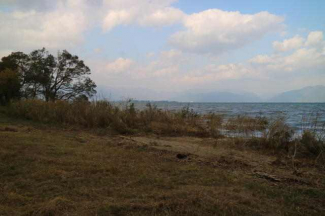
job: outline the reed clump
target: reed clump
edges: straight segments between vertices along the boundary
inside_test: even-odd
[[[189,108],[185,108],[179,111],[174,112],[161,110],[155,106],[150,104],[143,110],[137,110],[132,102],[128,102],[122,107],[113,104],[107,101],[95,101],[91,102],[83,101],[64,101],[46,102],[39,100],[27,100],[12,102],[8,110],[10,115],[44,123],[56,123],[68,125],[75,125],[87,128],[101,128],[110,129],[122,134],[148,132],[164,135],[181,135],[208,136],[209,132],[202,126],[202,117]]]
[[[271,148],[279,150],[286,149],[287,151],[289,147],[292,141],[293,141],[294,131],[286,122],[285,118],[281,117],[279,117],[269,123],[267,130],[264,134],[263,138],[264,138],[268,147]]]
[[[225,125],[225,129],[231,132],[232,133],[241,134],[247,136],[257,136],[256,132],[263,132],[267,129],[269,122],[267,118],[261,116],[253,117],[242,115],[238,115],[238,116],[228,119],[228,120]]]
[[[224,121],[224,117],[222,115],[218,115],[214,113],[209,113],[209,114],[204,117],[207,119],[207,128],[209,132],[211,137],[217,138],[221,138],[225,136],[222,134]]]
[[[303,151],[307,156],[315,157],[318,159],[324,160],[325,158],[323,154],[324,154],[325,150],[325,140],[322,135],[321,135],[309,130],[305,130],[307,131],[304,131],[302,136],[300,140],[300,144]]]
[[[41,100],[21,100],[10,104],[7,111],[10,115],[17,117],[39,122],[78,126],[90,129],[100,129],[106,131],[114,131],[121,134],[129,134],[150,133],[165,136],[191,136],[221,138],[229,137],[238,138],[245,138],[246,145],[257,149],[263,149],[272,150],[278,152],[294,152],[295,155],[319,158],[324,158],[325,145],[324,130],[320,132],[306,127],[301,135],[297,134],[288,124],[284,117],[280,117],[273,119],[268,119],[262,116],[253,117],[247,116],[240,116],[231,117],[227,119],[222,115],[211,113],[204,115],[198,114],[188,106],[178,111],[172,111],[160,109],[155,105],[148,103],[144,109],[138,110],[131,101],[127,101],[122,107],[103,100],[90,102],[83,100],[46,102]],[[312,125],[319,127],[313,120]]]
[[[256,149],[271,150],[277,154],[286,153],[290,158],[304,157],[313,158],[317,161],[319,161],[323,164],[325,164],[325,141],[324,137],[325,131],[317,131],[310,129],[304,129],[301,134],[297,134],[286,122],[285,117],[278,117],[277,119],[271,120],[264,131],[260,137],[253,137],[247,140],[248,145]]]

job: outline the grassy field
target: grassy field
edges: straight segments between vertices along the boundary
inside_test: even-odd
[[[0,113],[0,215],[41,215],[45,216],[56,215],[318,215],[325,215],[325,169],[321,166],[315,165],[314,160],[304,159],[291,159],[283,155],[276,155],[269,151],[257,150],[246,147],[244,140],[185,137],[163,137],[156,135],[133,135],[125,136],[110,134],[103,134],[95,130],[86,130],[17,120]],[[185,158],[179,159],[177,154],[183,154]]]

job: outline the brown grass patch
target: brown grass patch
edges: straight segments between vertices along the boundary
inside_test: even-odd
[[[215,150],[215,154],[204,154],[204,151],[212,152],[213,148],[201,148],[200,154],[189,155],[190,160],[180,160],[176,158],[178,152],[173,149],[173,142],[166,142],[171,139],[185,144],[193,139],[193,144],[206,146],[212,144],[214,139],[182,138],[170,138],[163,142],[156,138],[153,145],[152,137],[146,144],[144,136],[141,142],[137,138],[114,136],[99,136],[85,131],[60,129],[45,127],[41,129],[25,122],[14,123],[11,118],[1,118],[0,126],[18,128],[18,132],[2,131],[0,137],[0,215],[221,215],[320,215],[324,210],[325,189],[324,171],[303,162],[301,171],[308,172],[301,177],[303,181],[310,182],[307,186],[284,181],[276,184],[267,180],[258,178],[252,175],[254,169],[259,169],[272,175],[279,176],[283,179],[293,179],[293,169],[289,167],[285,169],[272,165],[269,161],[274,161],[274,157],[247,150],[243,151],[227,146],[227,142],[221,142]],[[159,148],[169,143],[170,147]]]

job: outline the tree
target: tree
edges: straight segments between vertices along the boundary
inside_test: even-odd
[[[76,98],[82,95],[89,97],[93,96],[96,92],[96,84],[89,78],[90,70],[78,56],[71,55],[67,50],[58,53],[56,58],[43,48],[43,49],[33,51],[28,55],[21,52],[16,52],[6,57],[2,58],[2,62],[0,62],[0,70],[7,68],[17,71],[20,82],[20,95],[25,98],[41,98],[47,101],[64,100],[68,100]]]
[[[45,97],[51,100],[62,99],[73,99],[82,95],[91,96],[96,93],[96,84],[87,76],[90,75],[90,69],[86,66],[82,60],[79,60],[78,56],[74,56],[65,50],[63,52],[59,52],[57,57],[55,66],[50,74],[50,78],[44,87],[45,92],[44,93]]]
[[[10,100],[15,99],[20,97],[20,82],[19,77],[17,72],[10,69],[5,69],[2,71],[0,71],[0,105],[4,105],[10,102]]]
[[[6,57],[3,57],[0,62],[0,72],[7,70],[15,71],[17,76],[20,83],[19,95],[19,97],[25,96],[21,90],[23,85],[24,87],[27,79],[25,79],[26,73],[27,75],[29,70],[28,68],[29,64],[28,63],[29,59],[28,55],[25,54],[21,52],[13,52],[13,53]],[[3,76],[5,76],[4,73]]]

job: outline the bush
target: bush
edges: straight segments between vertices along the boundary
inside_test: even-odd
[[[265,137],[267,144],[270,148],[281,150],[282,149],[289,150],[290,145],[294,135],[294,130],[287,125],[285,119],[286,118],[280,117],[278,118],[277,118],[269,124]]]
[[[318,157],[320,155],[325,151],[325,142],[314,132],[307,130],[305,131],[304,131],[302,136],[300,140],[301,145],[304,150],[304,153],[309,155]]]
[[[229,119],[227,123],[226,124],[226,128],[228,131],[240,134],[245,134],[246,136],[253,135],[257,132],[264,132],[266,129],[268,124],[268,120],[264,117],[252,117],[240,115],[237,116]]]
[[[217,138],[224,136],[222,135],[220,130],[222,130],[223,120],[224,120],[222,115],[218,115],[214,113],[211,113],[204,117],[207,119],[207,127],[210,134],[210,136]]]
[[[185,135],[206,136],[209,134],[200,123],[202,117],[189,110],[184,110],[177,112],[163,111],[150,104],[142,111],[136,110],[134,104],[129,101],[122,107],[115,106],[107,101],[97,101],[89,102],[84,100],[64,101],[46,102],[39,100],[22,100],[11,104],[9,108],[9,113],[14,116],[20,117],[31,120],[46,123],[56,123],[70,125],[76,125],[88,128],[100,128],[111,129],[123,134],[127,133],[144,132],[151,132],[163,135]]]

